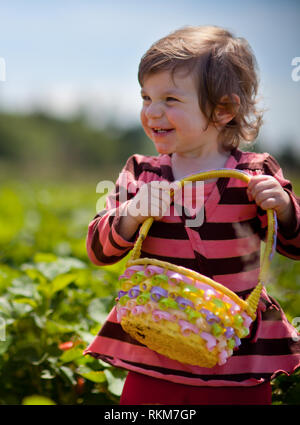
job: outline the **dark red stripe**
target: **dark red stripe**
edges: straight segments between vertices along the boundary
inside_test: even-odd
[[[97,260],[103,263],[107,264],[111,264],[115,263],[127,255],[127,253],[129,250],[129,248],[120,247],[120,249],[124,250],[124,253],[120,255],[116,256],[108,256],[104,255],[103,251],[103,247],[100,243],[99,238],[99,232],[97,228],[94,233],[93,238],[91,245],[92,250]]]
[[[250,203],[248,198],[246,189],[245,187],[241,188],[237,187],[231,187],[233,188],[228,188],[225,190],[219,203],[221,205],[247,205],[254,204],[254,201]]]
[[[182,223],[169,223],[158,221],[154,221],[149,231],[149,236],[162,238],[161,237],[163,236],[163,238],[168,239],[185,240],[189,240],[188,236],[184,227]]]
[[[249,237],[251,234],[259,232],[261,227],[260,224],[260,220],[256,217],[245,221],[238,222],[239,230],[237,235],[236,227],[231,223],[216,223],[204,222],[202,226],[194,229],[199,231],[200,236],[202,240],[233,240],[235,239]]]

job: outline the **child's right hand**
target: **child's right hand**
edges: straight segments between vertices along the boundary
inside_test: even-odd
[[[127,209],[127,213],[139,224],[143,223],[148,217],[152,217],[156,220],[160,220],[167,212],[169,208],[172,198],[170,195],[170,184],[166,181],[152,181],[152,182],[143,184],[141,188],[134,198],[132,198],[128,204]]]

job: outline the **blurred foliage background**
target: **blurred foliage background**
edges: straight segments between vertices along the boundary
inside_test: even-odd
[[[101,268],[91,265],[86,253],[85,241],[88,224],[95,214],[97,201],[96,184],[102,180],[115,180],[128,157],[133,153],[154,154],[154,149],[140,127],[122,128],[112,124],[99,128],[91,125],[83,110],[71,119],[60,119],[38,111],[26,115],[7,113],[0,113],[0,383],[0,404],[118,404],[126,373],[88,356],[82,357],[82,351],[95,336],[113,304],[117,291],[117,279],[124,267],[126,259],[115,265]],[[288,259],[276,254],[272,269],[273,274],[268,290],[282,305],[290,321],[300,316],[300,264]],[[273,381],[273,404],[300,404],[300,376],[298,372],[291,376],[281,375]],[[274,155],[281,165],[287,178],[293,180],[295,192],[300,195],[300,159],[295,153],[288,139],[282,150]],[[259,140],[253,150],[264,151],[263,141]]]

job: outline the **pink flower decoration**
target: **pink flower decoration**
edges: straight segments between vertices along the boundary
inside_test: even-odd
[[[166,273],[169,278],[169,283],[173,283],[177,284],[181,281],[182,281],[188,284],[193,284],[193,280],[190,278],[180,273],[179,273],[172,271],[167,271]]]
[[[154,321],[158,321],[162,319],[169,320],[171,316],[171,314],[167,312],[159,310],[153,310],[152,312],[152,316]]]
[[[186,320],[187,318],[187,316],[185,312],[179,310],[173,309],[169,309],[169,311],[172,315],[172,321],[176,321],[180,319]]]
[[[220,366],[226,363],[228,355],[226,351],[227,350],[222,350],[219,355],[218,365]]]
[[[194,325],[188,322],[183,320],[179,320],[178,322],[181,328],[181,330],[182,334],[186,336],[190,334],[192,332],[196,334],[200,333],[199,332],[199,329]]]
[[[117,321],[120,323],[123,316],[127,315],[127,314],[129,310],[127,307],[123,306],[122,307],[118,309],[117,314]]]
[[[195,283],[195,287],[199,289],[201,289],[205,291],[209,289],[210,289],[212,288],[208,285],[204,283],[197,281]]]
[[[163,268],[156,266],[152,265],[148,265],[150,266],[147,266],[145,270],[145,274],[148,276],[151,276],[155,274],[162,274],[164,270],[163,269]]]
[[[144,266],[140,265],[142,266],[137,265],[136,266],[132,266],[126,269],[124,273],[125,274],[121,276],[124,277],[130,278],[135,272],[140,271],[144,271]]]
[[[207,289],[206,291],[205,289],[205,293],[204,296],[205,300],[210,300],[216,293],[217,292],[212,289]]]
[[[217,342],[216,338],[212,335],[206,332],[202,332],[200,335],[201,337],[207,341],[207,349],[210,351],[215,347]]]
[[[134,315],[138,315],[145,312],[145,307],[141,305],[136,305],[131,311],[132,314]]]
[[[243,323],[246,328],[249,328],[251,323],[252,323],[252,321],[251,317],[250,317],[244,312],[242,312],[240,313],[244,320],[244,323]]]

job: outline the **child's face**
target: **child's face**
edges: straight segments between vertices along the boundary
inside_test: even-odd
[[[193,76],[180,72],[176,72],[173,79],[169,71],[163,71],[146,76],[141,92],[143,100],[143,106],[141,112],[141,121],[145,132],[149,138],[153,141],[158,152],[162,154],[177,153],[189,157],[196,157],[200,155],[203,150],[204,145],[210,145],[210,150],[214,146],[217,150],[217,141],[218,131],[211,124],[207,127],[207,120],[200,109],[198,101],[198,95],[195,82]]]

